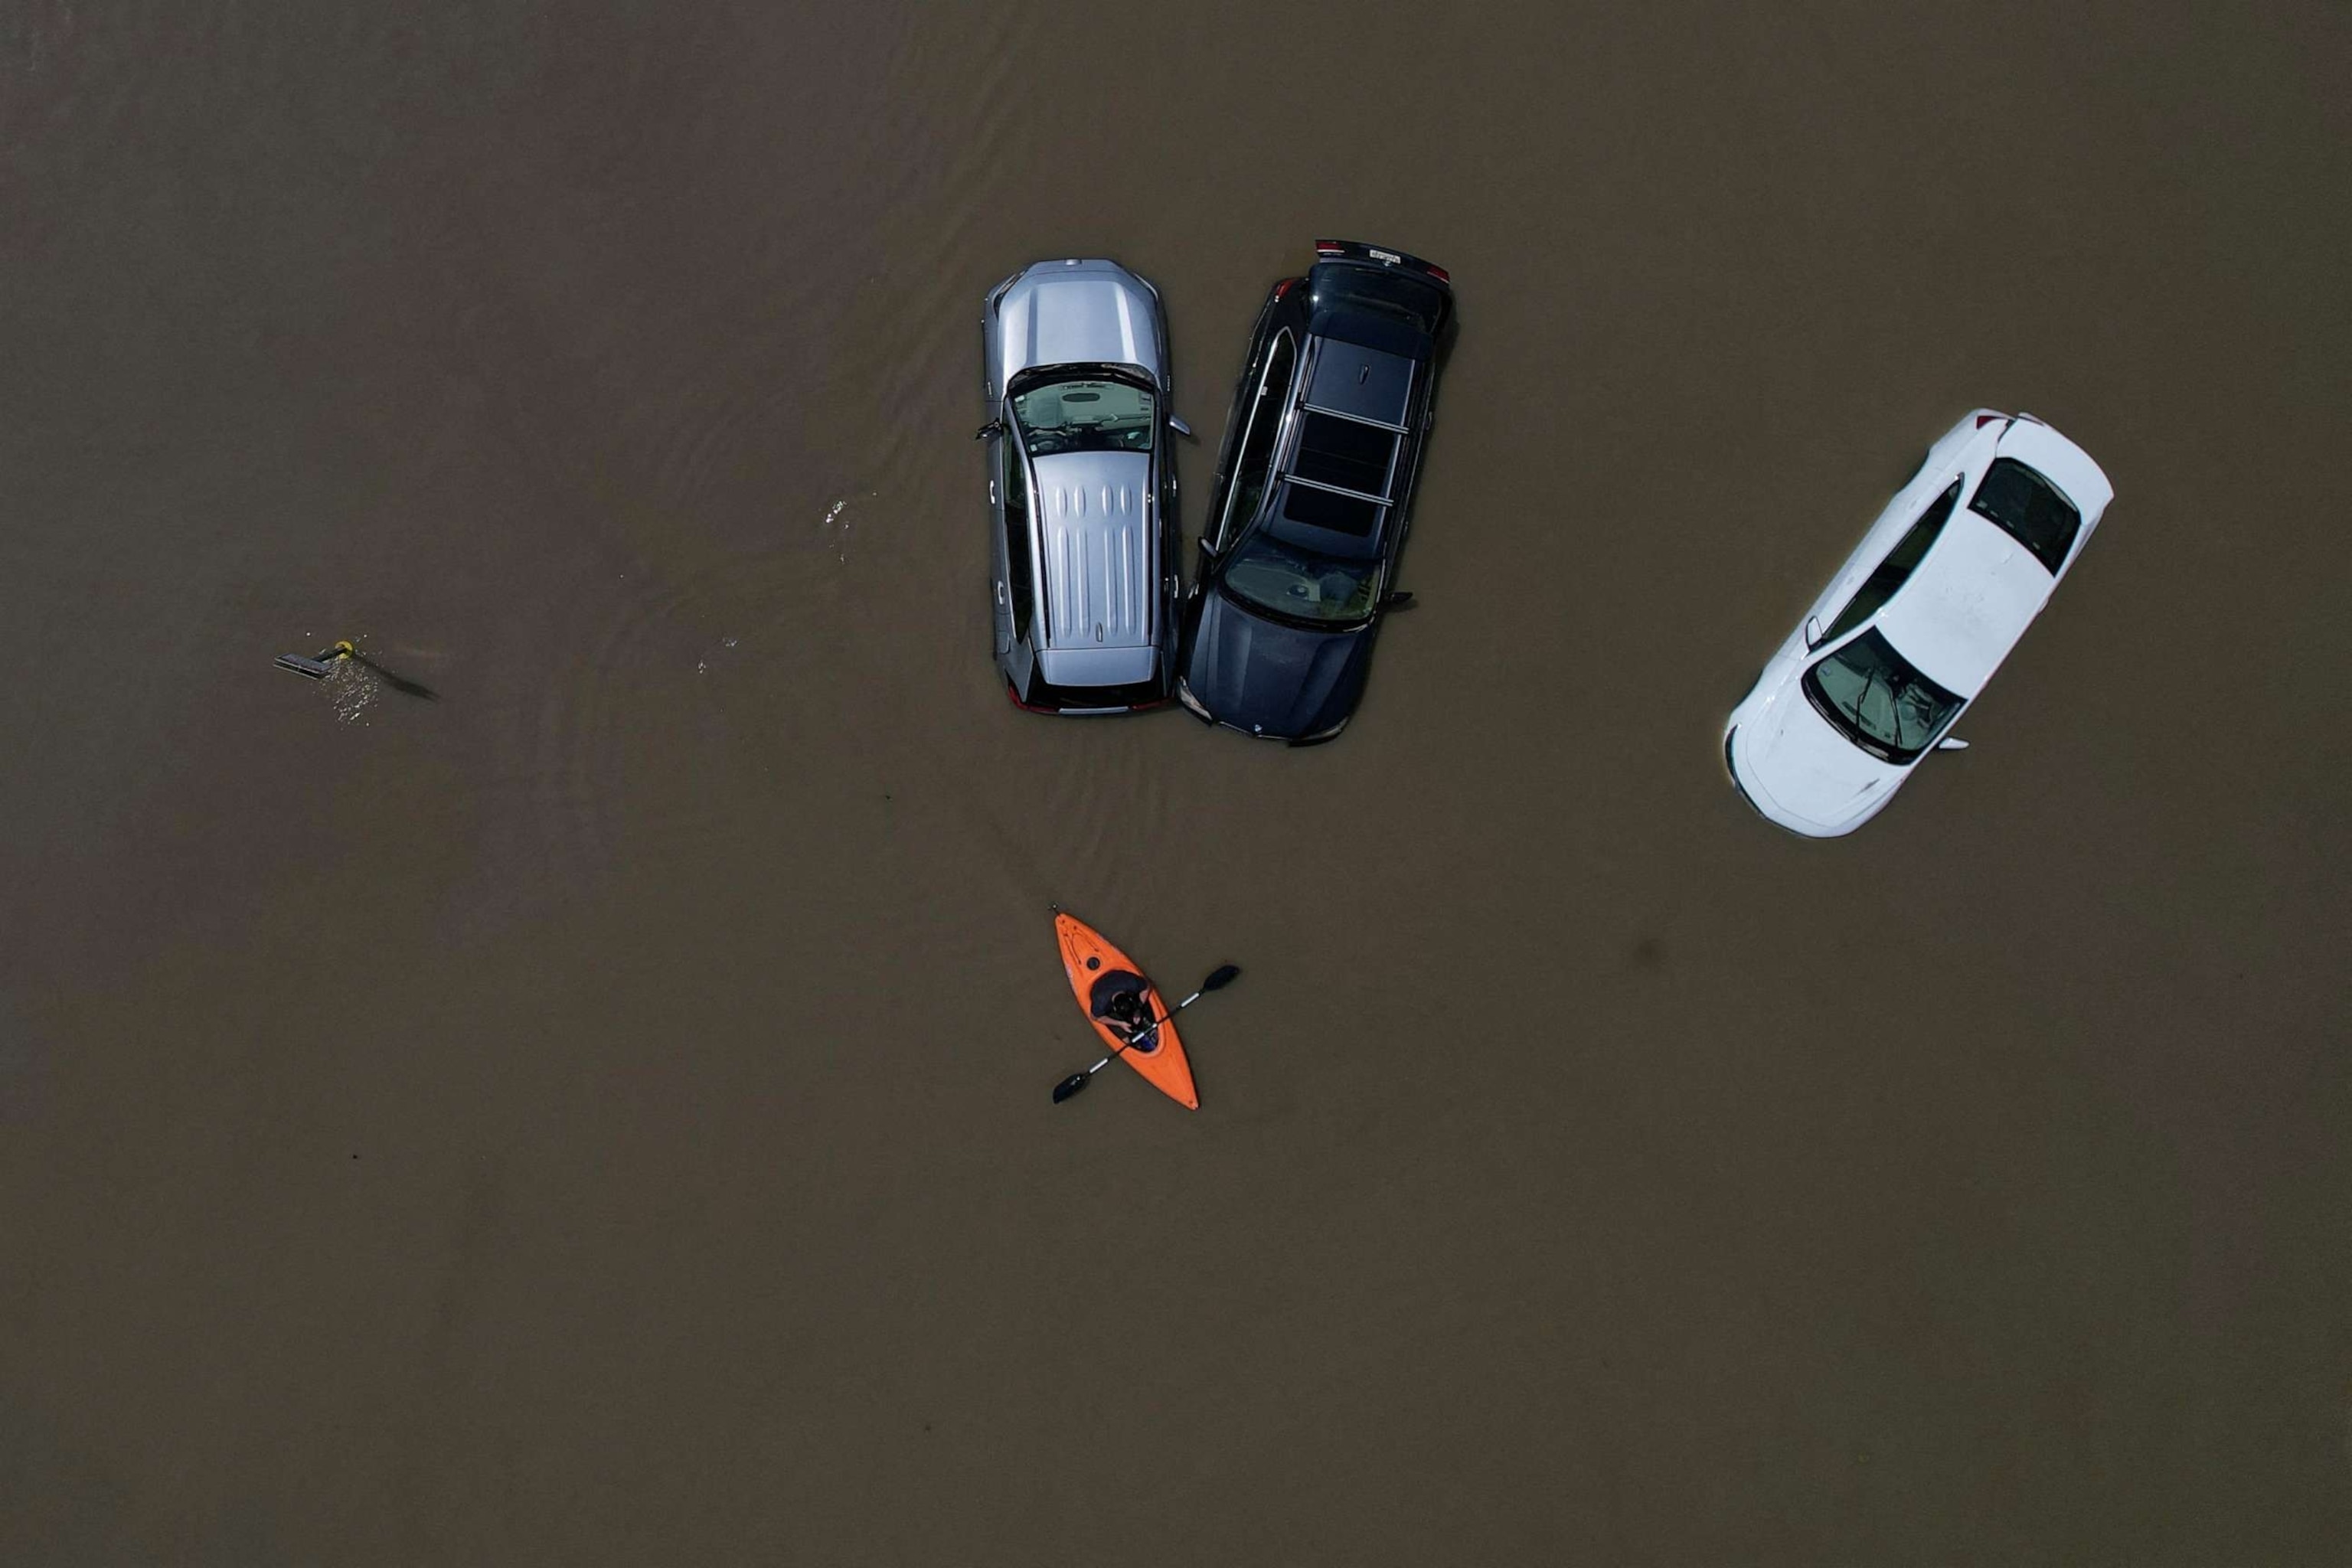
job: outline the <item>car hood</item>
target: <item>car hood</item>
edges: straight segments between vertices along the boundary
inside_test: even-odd
[[[1003,389],[1023,371],[1044,366],[1080,363],[1128,364],[1140,367],[1157,386],[1166,386],[1166,359],[1156,298],[1140,278],[1107,260],[1038,263],[1019,275],[998,300],[1000,363],[994,367],[994,386]]]
[[[1308,629],[1263,617],[1241,607],[1220,588],[1209,589],[1186,660],[1184,681],[1195,699],[1222,723],[1270,737],[1296,740],[1325,731],[1346,718],[1360,693],[1371,639],[1370,626],[1333,630]]]
[[[1741,784],[1769,816],[1786,815],[1817,830],[1846,831],[1874,813],[1902,781],[1907,770],[1882,762],[1861,750],[1816,712],[1801,689],[1799,675],[1793,670],[1769,699],[1742,712],[1733,747],[1733,765]]]

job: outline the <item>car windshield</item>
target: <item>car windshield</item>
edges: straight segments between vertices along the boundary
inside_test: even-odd
[[[1361,619],[1370,614],[1380,574],[1379,561],[1343,562],[1289,545],[1261,531],[1242,542],[1223,574],[1223,584],[1240,598],[1286,617],[1316,622],[1339,622]]]
[[[1027,448],[1034,458],[1076,452],[1150,449],[1153,440],[1156,403],[1151,392],[1124,381],[1108,379],[1073,379],[1043,384],[1016,391],[1009,400]]]
[[[1883,761],[1900,765],[1916,761],[1935,741],[1963,703],[1961,699],[1933,682],[1913,666],[1874,627],[1813,665],[1803,676],[1804,690],[1812,706],[1858,746]]]

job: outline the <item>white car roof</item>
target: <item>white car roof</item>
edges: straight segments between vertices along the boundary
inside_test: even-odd
[[[1974,698],[2046,604],[2058,581],[2021,542],[1964,503],[1974,499],[1972,489],[1911,578],[1876,617],[1879,630],[1927,677],[1963,698]],[[2004,427],[1987,463],[2002,457],[2021,462],[2055,485],[2078,511],[2081,522],[2063,570],[2095,530],[2114,492],[2105,472],[2075,443],[2041,421],[2021,416]],[[1979,484],[1983,474],[1972,458],[1969,466]]]
[[[2056,581],[2015,538],[1963,505],[1956,510],[1916,572],[1882,610],[1875,623],[1883,635],[1929,679],[1964,698],[1975,697],[2047,601]]]

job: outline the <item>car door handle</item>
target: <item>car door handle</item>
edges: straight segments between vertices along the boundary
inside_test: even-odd
[[[1002,580],[998,580],[994,584],[994,596],[996,605],[1000,607],[1003,606],[1006,601],[1005,586]]]

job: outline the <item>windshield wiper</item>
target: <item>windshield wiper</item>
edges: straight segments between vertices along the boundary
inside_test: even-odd
[[[1889,688],[1891,719],[1899,738],[1900,721],[1894,710],[1894,689],[1878,669],[1864,670],[1864,686],[1857,696],[1852,717],[1856,735],[1866,750],[1882,761],[1891,763],[1895,761],[1891,745],[1874,735],[1864,716],[1864,709],[1873,683],[1887,683]]]
[[[1864,669],[1864,685],[1857,695],[1853,715],[1855,725],[1867,734],[1868,729],[1864,714],[1867,698],[1874,683],[1879,679],[1877,671],[1874,669]]]
[[[1899,693],[1890,680],[1889,685],[1892,725],[1894,731],[1894,745],[1899,749],[1911,749],[1906,742],[1904,722],[1904,705],[1912,689],[1907,680]]]

